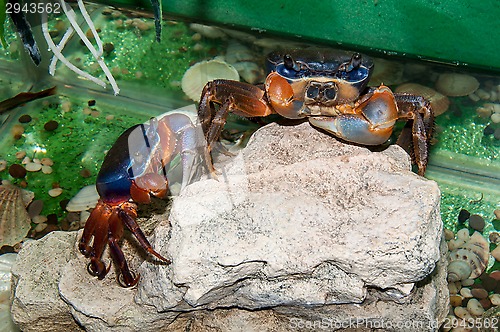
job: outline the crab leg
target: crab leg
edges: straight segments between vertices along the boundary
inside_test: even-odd
[[[117,279],[121,286],[125,287],[129,287],[134,286],[138,281],[141,275],[133,276],[129,268],[125,258],[123,252],[120,247],[118,242],[123,235],[123,224],[120,219],[123,217],[119,213],[124,211],[120,209],[115,212],[111,217],[109,221],[109,237],[108,242],[110,249],[110,253],[114,261],[118,266],[120,270],[120,275],[117,276]]]
[[[396,94],[395,99],[400,110],[400,116],[401,118],[410,120],[403,129],[396,143],[401,146],[406,150],[410,152],[413,160],[417,165],[419,175],[423,176],[425,171],[428,160],[428,151],[433,132],[434,117],[429,102],[420,96],[404,94]]]
[[[392,92],[386,86],[382,86],[374,90],[369,97],[353,109],[352,113],[346,113],[331,117],[322,116],[314,117],[310,117],[309,121],[312,125],[325,130],[347,141],[367,145],[378,145],[384,143],[391,135],[394,124],[398,117],[398,112]]]

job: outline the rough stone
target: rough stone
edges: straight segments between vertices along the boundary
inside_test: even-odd
[[[78,325],[89,331],[220,331],[291,331],[345,330],[368,331],[371,325],[389,331],[433,331],[444,320],[449,304],[446,276],[446,245],[442,238],[442,225],[439,215],[439,191],[436,184],[411,172],[408,155],[399,147],[391,147],[380,153],[372,153],[366,148],[342,143],[305,125],[294,127],[267,126],[256,133],[247,147],[227,165],[215,165],[219,172],[218,180],[206,179],[190,185],[174,201],[168,222],[168,212],[153,212],[147,221],[149,225],[159,223],[150,240],[156,250],[174,261],[169,267],[146,255],[127,237],[122,245],[132,270],[142,274],[138,288],[123,289],[116,282],[113,267],[104,281],[93,278],[85,271],[88,260],[77,251],[77,233],[56,232],[23,249],[14,272],[17,281],[13,312],[15,320],[29,331],[35,331],[38,320],[56,331],[78,330]],[[358,320],[362,325],[351,325]]]

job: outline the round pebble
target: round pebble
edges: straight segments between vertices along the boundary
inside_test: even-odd
[[[464,223],[470,216],[470,212],[464,209],[461,209],[458,216],[458,220],[460,223]]]
[[[43,165],[33,162],[27,163],[25,167],[27,171],[32,172],[36,172],[41,170],[42,166]]]
[[[493,135],[496,140],[500,140],[500,128],[497,128],[493,134]]]
[[[488,293],[485,289],[481,288],[473,288],[471,291],[472,296],[477,299],[483,299],[488,297]]]
[[[53,171],[51,166],[43,165],[42,164],[41,169],[42,173],[47,174],[51,174],[52,172]]]
[[[462,286],[463,286],[467,287],[472,285],[474,284],[474,280],[472,279],[466,279],[461,281]]]
[[[455,316],[459,317],[460,318],[467,319],[471,319],[473,318],[467,309],[463,307],[459,306],[457,307],[455,307],[453,311],[454,311]]]
[[[31,162],[31,159],[30,158],[26,156],[25,159],[24,157],[21,163],[24,165],[25,165]]]
[[[482,232],[485,226],[485,222],[483,218],[479,215],[476,214],[472,214],[469,218],[469,225],[471,228],[480,232]]]
[[[87,178],[91,176],[91,174],[90,170],[86,169],[82,169],[80,172],[80,176],[84,177],[82,178]]]
[[[45,158],[47,157],[41,159],[41,163],[42,165],[51,166],[53,165],[53,161],[49,158]]]
[[[70,101],[67,100],[61,103],[61,107],[63,111],[64,112],[66,113],[71,111],[71,109],[72,105]]]
[[[492,304],[496,306],[499,306],[500,304],[500,294],[493,294],[489,296],[489,298]]]
[[[0,172],[6,169],[7,167],[7,161],[5,160],[0,160]]]
[[[500,262],[500,245],[498,246],[494,249],[491,251],[491,255],[495,258],[495,260]]]
[[[92,99],[94,100],[89,100],[87,103],[89,107],[92,107],[96,105],[96,100]],[[109,44],[108,42],[107,44]],[[105,43],[104,45],[106,45]]]
[[[445,228],[444,230],[445,240],[448,241],[452,239],[454,239],[455,235],[451,230]]]
[[[108,42],[103,44],[103,50],[104,52],[109,54],[110,53],[115,49],[114,44],[110,42]],[[90,105],[88,106],[92,106],[94,105]]]
[[[461,295],[465,298],[472,298],[473,296],[471,290],[471,289],[465,287],[460,290],[460,295]]]
[[[500,113],[495,113],[491,115],[491,119],[493,123],[500,123]]]
[[[467,309],[471,314],[476,316],[480,316],[484,313],[484,309],[477,299],[473,299],[475,298],[471,299],[470,299],[467,304]]]
[[[17,151],[15,155],[16,159],[22,160],[20,159],[23,159],[26,155],[26,151],[18,151],[18,153]]]
[[[32,119],[30,115],[25,114],[21,116],[20,116],[18,120],[21,123],[29,123]]]
[[[490,277],[498,281],[500,280],[500,271],[496,270],[498,271],[494,271],[489,274],[489,278]]]
[[[462,305],[462,297],[458,295],[452,295],[454,296],[450,296],[450,303],[452,307],[457,307]]]
[[[47,226],[47,224],[45,223],[39,223],[35,228],[35,232],[37,232],[38,233],[43,231]]]
[[[9,167],[9,173],[12,177],[20,179],[25,177],[27,173],[27,171],[22,165],[16,164],[14,164]]]
[[[33,223],[38,224],[42,223],[46,223],[47,219],[47,217],[46,216],[38,215],[32,218]]]
[[[500,219],[500,209],[496,209],[494,212],[494,214],[496,218],[496,219]]]
[[[24,132],[24,128],[23,126],[19,124],[16,124],[12,127],[11,131],[12,135],[16,140],[21,138]]]
[[[48,191],[49,196],[54,197],[56,197],[60,195],[61,193],[62,195],[63,189],[61,188],[55,188]]]
[[[489,298],[483,298],[485,299],[480,299],[479,301],[481,305],[485,310],[489,309],[492,305],[492,304]]]
[[[485,136],[489,136],[494,134],[495,130],[495,128],[490,124],[488,125],[484,128],[483,133]]]
[[[489,236],[489,239],[491,243],[498,244],[500,243],[500,234],[497,232],[491,232]]]
[[[46,123],[45,122],[44,129],[47,131],[53,131],[57,129],[59,125],[57,121],[53,120],[51,120]]]
[[[462,229],[457,232],[457,239],[461,240],[466,241],[470,238],[469,234],[469,230],[466,228]]]
[[[498,281],[491,277],[487,274],[483,274],[480,278],[482,282],[483,287],[489,292],[489,291],[493,291],[497,287]]]
[[[68,199],[64,199],[60,201],[59,204],[62,210],[66,210],[66,207],[70,200]]]
[[[28,207],[28,213],[31,218],[35,218],[34,217],[39,215],[41,212],[43,208],[43,201],[38,199],[31,202]]]

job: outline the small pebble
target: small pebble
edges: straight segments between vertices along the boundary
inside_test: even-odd
[[[68,199],[64,199],[59,202],[59,206],[60,206],[62,210],[66,210],[66,207],[70,200]]]
[[[460,223],[464,223],[470,216],[470,212],[464,209],[461,209],[458,216],[458,220]]]
[[[497,287],[498,281],[491,277],[487,274],[484,274],[480,276],[480,278],[482,282],[483,287],[489,292],[489,291],[493,291]]]
[[[59,125],[57,121],[53,120],[51,120],[46,123],[45,122],[44,129],[47,131],[53,131],[57,129]]]
[[[493,123],[500,123],[500,113],[495,113],[491,115],[491,119]]]
[[[53,161],[49,158],[42,158],[40,162],[41,162],[42,165],[51,166],[53,165]]]
[[[457,307],[455,307],[453,311],[454,311],[455,316],[460,317],[458,318],[471,319],[473,318],[467,309],[463,307],[459,306]]]
[[[45,223],[39,223],[35,228],[35,232],[37,232],[38,233],[43,231],[47,226],[47,224]]]
[[[475,298],[468,300],[467,307],[468,311],[473,315],[477,316],[481,316],[484,312],[484,309],[477,299],[473,299]]]
[[[56,214],[50,214],[48,215],[47,216],[47,223],[50,224],[58,224],[58,219]]]
[[[498,281],[500,280],[500,271],[496,270],[498,271],[494,271],[489,274],[489,278],[490,277]]]
[[[1,161],[0,159],[0,172],[6,169],[7,167],[7,161],[2,159]]]
[[[456,234],[452,233],[454,232],[446,228],[444,230],[445,240],[448,241],[452,239],[454,239],[455,235]]]
[[[30,116],[26,114],[25,114],[21,116],[20,116],[18,120],[21,123],[28,123],[32,120],[31,116]]]
[[[494,133],[493,134],[493,135],[496,140],[500,140],[500,128],[496,128]]]
[[[14,124],[11,130],[12,137],[13,136],[16,140],[21,138],[24,132],[25,131],[23,126],[19,124]]]
[[[470,238],[469,234],[469,230],[467,228],[463,228],[457,232],[457,239],[464,241],[466,241]]]
[[[27,171],[32,172],[36,172],[41,170],[42,166],[43,165],[33,162],[27,163],[25,167]]]
[[[72,104],[69,100],[65,100],[67,101],[62,102],[61,107],[63,111],[63,112],[67,113],[71,111]]]
[[[496,209],[495,211],[494,209],[494,214],[496,218],[496,219],[500,219],[500,209]]]
[[[18,151],[18,153],[17,151],[15,155],[16,159],[22,160],[20,159],[23,159],[26,155],[26,151]]]
[[[90,115],[95,118],[99,117],[100,116],[100,112],[95,110],[92,110]]]
[[[496,306],[499,306],[500,304],[500,294],[493,294],[489,296],[489,298],[492,304]]]
[[[38,224],[42,223],[46,223],[47,219],[47,217],[46,216],[38,215],[32,218],[33,223]]]
[[[53,197],[57,197],[58,196],[63,192],[62,188],[55,188],[48,191],[49,196]]]
[[[22,161],[21,163],[24,165],[25,165],[31,162],[31,159],[30,158],[26,156]]]
[[[104,118],[108,121],[110,121],[114,119],[114,115],[110,114],[108,115]]]
[[[43,165],[42,164],[41,169],[42,173],[45,174],[50,174],[54,171],[53,170],[51,166]]]
[[[87,178],[91,176],[91,174],[90,170],[86,169],[82,169],[80,172],[80,176],[84,177],[82,178]]]
[[[115,48],[113,43],[109,42],[103,44],[103,51],[108,54],[112,52]],[[90,105],[88,106],[92,106],[94,105]]]
[[[474,280],[472,279],[466,279],[461,281],[462,286],[463,286],[467,287],[472,285],[474,284]]]
[[[89,107],[92,107],[96,105],[96,100],[89,100],[87,104],[88,104]]]
[[[89,216],[90,216],[90,212],[88,211],[81,211],[80,214],[80,227],[84,227],[86,222],[87,221]]]
[[[500,262],[500,245],[498,246],[494,249],[491,251],[491,255],[495,258],[496,261]]]
[[[487,310],[490,308],[491,308],[492,304],[489,298],[485,298],[480,300],[479,301],[479,302],[484,309]]]
[[[472,296],[477,299],[483,299],[488,297],[488,293],[485,289],[481,288],[473,288],[471,291]]]
[[[481,216],[476,214],[472,214],[469,218],[469,225],[471,228],[480,232],[482,232],[485,226],[485,222],[484,220]]]
[[[495,128],[490,124],[488,125],[484,128],[483,133],[486,136],[493,135],[495,131]]]
[[[31,161],[34,163],[41,164],[41,160],[37,158],[35,158]]]
[[[92,111],[89,107],[85,107],[82,111],[84,115],[90,115]]]
[[[461,295],[465,298],[472,298],[473,296],[471,290],[471,289],[464,287],[460,290],[460,295]]]
[[[38,199],[39,200],[35,200],[30,203],[27,210],[30,217],[33,218],[36,216],[38,216],[41,212],[43,208],[43,201]]]
[[[500,243],[500,234],[497,232],[491,232],[489,236],[489,240],[491,243],[498,244]]]
[[[462,305],[462,297],[459,295],[452,295],[454,296],[450,296],[450,303],[452,307],[457,307]]]
[[[449,283],[448,286],[449,292],[451,295],[455,295],[458,294],[458,287],[454,284],[456,283]]]
[[[27,173],[27,171],[22,165],[16,164],[14,164],[9,167],[9,173],[12,177],[16,178],[21,179],[25,177]]]

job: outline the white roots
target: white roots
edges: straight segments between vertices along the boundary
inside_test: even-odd
[[[56,46],[49,33],[47,14],[44,10],[42,14],[42,28],[43,34],[51,51],[54,55],[49,67],[49,73],[54,76],[58,59],[71,70],[83,77],[105,88],[107,84],[102,80],[78,68],[70,62],[62,53],[63,48],[72,36],[76,32],[86,46],[90,51],[105,74],[109,82],[113,89],[115,95],[119,94],[119,88],[109,69],[102,58],[103,50],[103,46],[95,27],[83,3],[83,0],[78,0],[78,5],[81,13],[85,21],[93,35],[97,45],[97,50],[92,44],[80,27],[76,20],[76,15],[73,9],[62,0],[59,0],[64,11],[70,23],[70,26],[63,36],[58,45]]]

